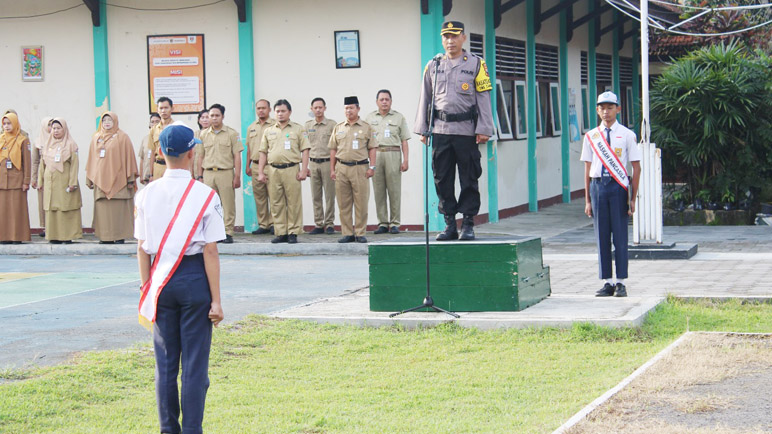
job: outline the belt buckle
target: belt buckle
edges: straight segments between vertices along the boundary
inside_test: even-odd
[[[219,168],[217,167],[212,168],[210,169],[215,172],[219,171]]]

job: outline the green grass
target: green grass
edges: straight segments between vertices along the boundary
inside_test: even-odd
[[[641,328],[612,329],[580,324],[568,329],[478,331],[450,325],[414,330],[396,327],[361,328],[252,317],[215,333],[210,372],[211,381],[203,429],[211,433],[366,433],[549,432],[645,362],[686,330],[688,317],[689,329],[772,333],[772,305],[734,301],[720,303],[708,301],[684,302],[670,297]],[[5,433],[146,433],[158,431],[153,388],[153,359],[151,349],[143,348],[86,354],[73,364],[20,372],[0,371],[0,432]]]

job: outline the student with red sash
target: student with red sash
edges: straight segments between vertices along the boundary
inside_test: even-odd
[[[602,121],[600,126],[586,133],[580,160],[585,162],[585,214],[593,219],[599,257],[599,278],[604,281],[604,285],[595,295],[601,297],[610,296],[627,297],[624,281],[628,276],[628,218],[635,210],[635,203],[639,183],[641,152],[637,145],[635,133],[617,122],[616,117],[620,110],[617,96],[613,92],[607,91],[598,96],[596,110]],[[614,262],[616,270],[616,279],[612,279],[612,258],[611,251],[612,235],[614,248]],[[632,183],[627,171],[628,161],[633,169]]]
[[[199,141],[194,138],[194,131],[181,123],[174,123],[160,133],[159,143],[167,164],[164,175],[139,192],[135,199],[135,237],[138,241],[138,258],[142,289],[139,311],[140,322],[147,326],[152,325],[156,364],[155,383],[161,433],[201,433],[206,394],[209,384],[208,369],[212,330],[224,318],[220,300],[220,268],[216,242],[226,237],[220,198],[211,188],[191,178],[189,169],[194,157],[192,150]],[[182,397],[178,392],[177,377],[182,363]],[[181,409],[183,414],[182,427],[179,422]]]

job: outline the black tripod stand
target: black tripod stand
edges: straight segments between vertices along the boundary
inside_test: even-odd
[[[433,135],[434,123],[436,90],[437,82],[437,73],[442,55],[438,54],[433,58],[434,62],[434,80],[428,130],[423,136],[428,138],[424,150],[424,159],[425,165],[424,169],[425,201],[425,241],[426,289],[426,296],[423,300],[422,304],[402,311],[390,314],[390,318],[409,312],[417,311],[423,309],[430,309],[436,312],[441,312],[457,318],[461,317],[457,314],[436,306],[431,296],[430,287],[430,261],[429,238],[429,208],[428,191],[429,181],[428,177],[429,169],[429,157],[428,150],[433,143]]]

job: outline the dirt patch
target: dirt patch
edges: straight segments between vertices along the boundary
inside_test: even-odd
[[[768,433],[772,431],[772,335],[744,334],[691,333],[667,355],[659,360],[622,390],[589,414],[586,418],[565,432],[570,434],[591,433],[654,433],[659,434],[682,433]]]

